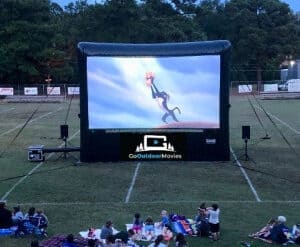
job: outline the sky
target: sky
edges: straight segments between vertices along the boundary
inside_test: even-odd
[[[284,2],[290,5],[291,9],[296,12],[300,11],[300,0],[281,0]],[[54,2],[58,3],[62,6],[66,6],[69,2],[75,2],[71,0],[51,0]],[[88,0],[89,3],[93,3],[97,2],[97,0]],[[99,0],[98,0],[99,2],[101,1]]]

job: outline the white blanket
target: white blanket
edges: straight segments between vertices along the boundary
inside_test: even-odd
[[[153,237],[155,237],[162,234],[162,228],[161,228],[159,223],[155,223],[154,226],[154,231],[153,235],[155,236],[152,236],[147,233],[146,234],[145,227],[142,227],[141,233],[137,240],[148,241],[154,240],[155,238]],[[129,229],[132,229],[133,225],[134,224],[126,224],[126,228],[128,232]]]
[[[89,230],[85,231],[83,231],[79,232],[80,236],[84,237],[82,238],[91,239],[101,239],[100,237],[101,233],[101,229],[95,229],[94,233],[95,234],[91,237],[88,236]],[[113,235],[117,234],[119,231],[114,228],[112,228],[113,230]]]

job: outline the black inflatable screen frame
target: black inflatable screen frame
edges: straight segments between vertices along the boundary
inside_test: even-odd
[[[147,161],[161,160],[202,161],[225,161],[230,159],[229,136],[229,72],[231,48],[230,42],[225,40],[219,40],[215,41],[192,42],[174,43],[137,44],[117,43],[103,43],[81,42],[77,45],[80,82],[80,158],[82,162],[116,161],[140,160]],[[204,56],[207,55],[220,55],[220,122],[220,129],[205,129],[201,132],[167,132],[159,131],[158,135],[165,135],[176,147],[177,154],[159,156],[157,152],[141,155],[133,155],[136,144],[143,139],[143,135],[150,134],[142,130],[123,133],[119,132],[114,133],[99,129],[89,129],[88,120],[87,69],[87,57],[92,56],[118,56],[133,57],[144,56],[161,57],[166,56],[170,57],[183,56]]]

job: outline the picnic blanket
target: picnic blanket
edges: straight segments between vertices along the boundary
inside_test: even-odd
[[[64,242],[65,242],[67,235],[57,235],[43,241],[40,243],[40,247],[61,247],[63,243]],[[77,247],[83,247],[87,246],[87,239],[77,236],[75,236],[74,241],[75,242]]]
[[[158,222],[157,221],[154,225],[154,227],[153,236],[147,233],[145,229],[145,225],[143,224],[139,238],[136,240],[145,241],[149,241],[154,240],[154,236],[155,237],[162,234],[162,229],[159,225],[161,224]],[[132,229],[133,225],[134,224],[125,224],[126,226],[126,230]]]
[[[79,232],[80,236],[86,239],[101,239],[100,237],[101,233],[101,229],[93,229],[93,231],[92,235],[90,229],[86,230],[88,231],[81,231]],[[119,231],[114,228],[112,228],[113,232],[113,235],[117,234]]]

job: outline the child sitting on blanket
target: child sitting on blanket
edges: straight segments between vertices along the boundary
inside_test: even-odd
[[[140,214],[138,213],[136,213],[134,217],[133,224],[132,228],[133,230],[136,234],[140,234],[142,230],[143,224],[142,220],[140,218]]]
[[[170,224],[168,212],[166,210],[162,210],[161,213],[161,215],[162,219],[161,217],[160,227],[162,228],[166,226],[169,226]]]
[[[203,237],[208,237],[209,235],[209,227],[208,216],[206,210],[204,202],[203,205],[202,203],[198,209],[198,213],[196,217],[195,218],[195,228],[196,228],[194,233],[198,236]]]
[[[162,233],[163,237],[165,241],[169,242],[173,237],[173,233],[169,226],[165,226],[164,228],[163,226]]]
[[[66,238],[65,242],[62,244],[62,247],[77,247],[76,243],[75,243],[73,234],[69,234]]]
[[[292,242],[293,240],[296,244],[300,244],[300,224],[297,224],[293,226],[292,229],[292,234],[291,236]]]
[[[34,216],[37,220],[38,224],[37,227],[41,230],[41,234],[42,232],[46,237],[46,230],[49,222],[47,217],[44,213],[42,209],[38,209],[36,214]]]
[[[147,246],[150,247],[167,247],[167,245],[163,243],[163,235],[158,235],[154,242],[155,243],[151,243],[150,245]]]
[[[187,242],[183,234],[182,233],[178,233],[175,238],[175,247],[185,247],[189,246],[187,244]]]
[[[152,240],[155,236],[154,222],[152,218],[153,217],[148,216],[146,220],[145,221],[145,227],[144,225],[145,235],[146,239]]]

